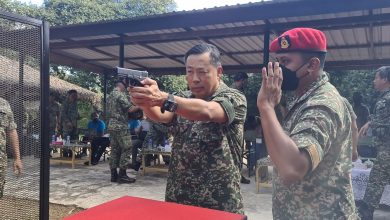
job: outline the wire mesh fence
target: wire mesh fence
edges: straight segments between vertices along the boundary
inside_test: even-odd
[[[5,15],[0,10],[0,198],[0,219],[39,219],[41,199],[40,191],[41,187],[42,137],[41,118],[42,88],[41,74],[42,62],[42,25],[32,24],[27,20],[23,23],[23,17]]]

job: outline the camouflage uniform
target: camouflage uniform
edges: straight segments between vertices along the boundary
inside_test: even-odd
[[[352,145],[351,144],[351,117],[348,111],[348,108],[335,87],[330,84],[326,75],[322,74],[320,78],[310,86],[306,93],[288,105],[290,108],[285,118],[283,126],[286,132],[298,146],[300,150],[306,152],[310,158],[310,167],[308,172],[302,180],[288,185],[283,184],[282,180],[275,168],[274,172],[273,193],[273,216],[275,220],[300,219],[359,219],[356,214],[351,182]]]
[[[376,103],[374,111],[371,117],[371,126],[375,144],[378,152],[377,156],[377,160],[374,165],[370,173],[369,181],[367,187],[364,198],[363,200],[369,205],[374,208],[377,208],[385,186],[390,183],[390,90],[386,90],[388,91],[383,92]]]
[[[117,168],[126,169],[130,161],[132,147],[131,142],[131,136],[129,132],[127,127],[128,119],[128,110],[132,105],[129,98],[125,92],[121,92],[116,89],[107,97],[108,103],[107,102],[108,111],[108,131],[110,135],[111,149],[110,168],[113,169]]]
[[[59,124],[58,121],[59,120],[57,116],[60,114],[61,108],[60,104],[59,103],[54,101],[49,104],[49,131],[50,137],[58,132],[59,131],[56,131],[57,125]]]
[[[70,135],[71,139],[77,139],[77,121],[79,117],[79,115],[77,105],[77,101],[73,102],[71,102],[67,99],[63,104],[61,113],[62,125],[63,126],[62,131],[65,138],[68,135]],[[71,122],[72,126],[70,127],[66,124],[70,122]]]
[[[354,110],[353,109],[352,105],[350,103],[346,98],[342,97],[343,100],[345,104],[346,105],[349,112],[351,116],[351,120],[355,120],[357,119],[357,115],[356,115]]]
[[[7,163],[6,142],[6,134],[8,131],[16,129],[16,125],[14,121],[14,118],[13,113],[9,104],[6,100],[0,98],[0,199],[3,195],[3,192],[5,181]]]
[[[205,101],[217,101],[222,107],[227,115],[228,121],[226,124],[222,124],[213,122],[191,121],[180,116],[176,115],[172,123],[174,142],[173,140],[171,163],[170,161],[166,192],[166,201],[202,207],[236,213],[243,213],[243,208],[242,197],[240,191],[240,161],[242,157],[243,137],[243,126],[246,115],[246,100],[244,95],[236,90],[230,88],[222,82],[214,94]],[[184,95],[184,97],[191,97],[189,92]]]

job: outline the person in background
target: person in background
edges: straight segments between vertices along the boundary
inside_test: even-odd
[[[78,95],[76,90],[69,90],[67,99],[63,102],[62,107],[61,115],[62,123],[62,130],[64,138],[68,137],[69,135],[71,140],[75,140],[78,139],[77,126],[77,120],[79,119],[78,106],[77,108],[78,100]]]
[[[49,101],[49,131],[50,139],[53,135],[57,135],[61,129],[61,117],[60,119],[61,111],[61,106],[56,100],[55,94],[52,92],[50,92]]]
[[[233,78],[234,81],[232,85],[230,86],[231,88],[239,90],[240,92],[246,96],[245,91],[245,89],[247,85],[248,77],[247,73],[243,72],[238,72],[240,73],[235,74]],[[245,176],[241,173],[241,179],[240,182],[245,184],[249,184],[250,182],[250,180],[244,177]],[[249,148],[251,145],[252,144],[248,141],[245,141],[245,145],[244,145],[247,149],[244,149],[245,152],[245,150],[249,151],[248,147]],[[248,117],[244,125],[244,135],[247,130],[246,124],[251,123],[252,122],[248,122]],[[241,172],[244,164],[244,161],[242,161],[241,164]]]
[[[132,104],[128,95],[126,92],[127,85],[122,81],[118,81],[115,88],[109,95],[107,99],[108,117],[108,131],[110,135],[111,147],[110,169],[111,171],[111,182],[126,183],[133,183],[137,180],[135,178],[131,178],[127,175],[126,171],[128,166],[131,162],[130,159],[132,151],[132,146],[131,135],[128,129],[128,112],[134,112],[137,107]],[[117,172],[119,167],[119,173]]]
[[[374,143],[377,150],[377,158],[370,173],[369,179],[364,197],[360,207],[359,206],[359,211],[363,220],[369,220],[373,219],[373,212],[378,206],[383,192],[386,185],[390,183],[390,66],[386,66],[376,69],[374,83],[375,90],[379,91],[380,95],[375,105],[374,111],[369,120],[360,130],[359,135],[363,136],[367,135],[367,130],[371,127],[374,140]]]
[[[353,95],[353,109],[356,114],[357,118],[356,120],[357,126],[358,129],[360,130],[362,126],[366,124],[368,121],[369,113],[370,115],[369,109],[363,102],[363,98],[360,92],[354,92]]]
[[[238,72],[240,73],[235,74],[233,78],[234,82],[233,83],[230,87],[238,90],[244,94],[245,94],[244,91],[247,85],[248,77],[247,73],[243,72]]]
[[[130,121],[129,119],[128,127],[132,135],[138,135],[140,131],[141,127],[141,121],[136,119],[131,119]]]
[[[10,143],[9,143],[13,150],[14,163],[13,164],[14,173],[19,176],[22,172],[23,167],[20,155],[18,135],[16,129],[16,125],[14,121],[14,116],[10,106],[8,102],[4,99],[0,97],[0,200],[3,196],[4,190],[5,180],[7,169],[7,155],[6,150],[7,138]]]
[[[110,145],[110,141],[108,137],[103,137],[106,127],[104,121],[100,120],[99,117],[100,116],[98,112],[95,112],[91,114],[91,120],[88,124],[88,139],[91,140],[91,146],[92,150],[91,155],[91,165],[97,165],[99,162],[101,157],[105,151],[108,146]],[[84,164],[89,165],[88,161]]]

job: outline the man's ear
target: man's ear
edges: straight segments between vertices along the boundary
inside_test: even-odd
[[[217,75],[219,81],[222,77],[223,71],[223,70],[222,66],[218,66],[217,69]]]
[[[320,58],[314,57],[310,59],[309,62],[308,71],[311,72],[316,72],[321,69],[321,63],[319,59]]]

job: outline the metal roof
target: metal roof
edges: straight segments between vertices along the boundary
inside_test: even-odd
[[[317,28],[325,32],[328,42],[327,69],[368,69],[390,64],[390,0],[326,0],[292,0],[294,1],[262,2],[200,10],[167,13],[159,15],[131,19],[55,27],[51,28],[50,36],[51,61],[55,63],[98,73],[109,73],[113,67],[120,64],[119,60],[123,57],[123,67],[146,70],[155,74],[184,74],[183,56],[186,51],[196,44],[203,42],[215,44],[222,53],[222,62],[225,72],[243,71],[258,72],[262,64],[268,60],[268,46],[270,41],[285,30],[295,27],[310,27]]]

